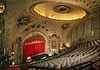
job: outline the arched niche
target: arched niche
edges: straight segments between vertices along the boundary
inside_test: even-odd
[[[57,54],[58,53],[59,45],[59,38],[56,34],[52,34],[50,37],[50,52],[54,52],[52,53]]]
[[[44,53],[47,54],[49,53],[49,51],[48,47],[49,49],[47,37],[45,36],[46,35],[41,32],[31,32],[31,33],[24,37],[24,39],[22,41],[23,44],[27,39],[32,38],[44,38],[45,42],[45,49]],[[23,53],[22,52],[22,54],[23,54]]]

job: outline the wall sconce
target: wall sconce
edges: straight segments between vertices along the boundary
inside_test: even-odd
[[[32,60],[30,56],[25,59],[27,59],[26,62],[31,62]]]
[[[15,62],[13,60],[12,65],[15,65]]]
[[[5,10],[5,5],[2,3],[0,3],[0,14],[4,12]]]
[[[70,47],[70,43],[68,42],[64,45],[66,45],[66,47]]]

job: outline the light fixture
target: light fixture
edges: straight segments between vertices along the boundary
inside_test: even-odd
[[[31,62],[32,60],[30,56],[25,59],[27,59],[26,62]]]
[[[47,55],[50,56],[54,55],[53,54],[53,52],[51,52]]]
[[[62,47],[63,43],[64,42],[60,42],[60,47]]]
[[[2,3],[0,3],[0,13],[3,13],[5,10],[5,5]]]
[[[12,65],[15,65],[15,62],[13,60]]]
[[[68,41],[65,45],[68,47],[70,47],[70,43]]]

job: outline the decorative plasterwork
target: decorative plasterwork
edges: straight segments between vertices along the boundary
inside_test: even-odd
[[[29,22],[31,18],[29,16],[23,15],[22,16],[18,18],[17,23],[17,27],[21,26],[22,25],[27,25]]]
[[[31,13],[33,13],[31,14],[36,13],[44,17],[51,18],[49,19],[63,20],[73,20],[80,19],[84,17],[90,13],[90,12],[86,5],[83,4],[83,7],[80,3],[73,1],[67,1],[63,2],[65,1],[61,1],[59,0],[58,2],[53,0],[49,2],[48,0],[46,1],[40,1],[33,4],[30,10]]]

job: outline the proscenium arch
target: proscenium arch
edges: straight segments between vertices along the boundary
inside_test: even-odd
[[[45,40],[45,54],[49,54],[49,43],[47,39],[47,38],[44,33],[38,31],[34,31],[30,33],[23,38],[22,43],[26,40],[31,37],[35,34],[42,36]]]

